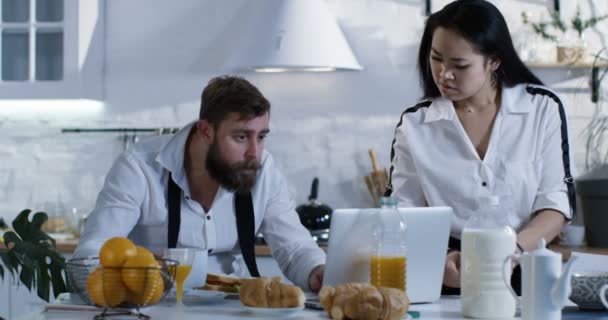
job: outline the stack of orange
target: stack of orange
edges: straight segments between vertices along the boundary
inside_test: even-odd
[[[134,245],[129,239],[122,237],[115,237],[106,241],[100,250],[99,254],[100,266],[90,274],[87,280],[87,291],[91,299],[96,305],[106,307],[115,307],[125,302],[129,304],[142,305],[154,304],[161,298],[164,291],[164,285],[160,266],[151,252],[143,247]]]

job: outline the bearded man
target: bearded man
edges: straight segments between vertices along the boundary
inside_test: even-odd
[[[259,276],[254,253],[254,234],[261,232],[282,271],[288,279],[305,290],[319,291],[322,280],[325,255],[299,221],[293,200],[289,196],[287,186],[271,154],[264,150],[264,143],[269,131],[270,104],[257,88],[242,77],[225,76],[212,79],[202,92],[199,120],[188,125],[172,136],[162,136],[151,138],[134,145],[117,159],[107,176],[94,209],[88,217],[75,254],[76,258],[95,255],[107,239],[118,236],[128,237],[136,244],[147,248],[156,253],[162,253],[165,248],[184,247],[197,249],[197,256],[187,283],[194,286],[203,284],[205,272],[218,272],[240,276]]]

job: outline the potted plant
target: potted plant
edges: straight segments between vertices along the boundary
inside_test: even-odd
[[[47,213],[41,212],[36,212],[29,221],[31,210],[25,209],[12,222],[12,230],[6,231],[3,236],[5,248],[0,248],[0,258],[4,266],[0,263],[0,280],[7,276],[19,276],[20,283],[26,286],[30,291],[36,287],[38,297],[48,302],[51,286],[55,297],[64,292],[68,292],[69,286],[65,272],[65,260],[57,250],[55,240],[40,229],[48,219]]]
[[[548,21],[542,20],[538,22],[531,21],[529,16],[526,12],[522,12],[522,19],[524,24],[531,26],[533,31],[544,39],[556,43],[557,55],[557,61],[562,62],[573,63],[578,61],[585,55],[586,47],[583,36],[586,29],[594,27],[598,23],[608,18],[608,15],[597,16],[586,18],[582,18],[580,8],[578,6],[575,14],[568,23],[561,19],[559,12],[555,11],[550,13],[550,17]],[[572,33],[574,33],[574,39],[572,39]]]

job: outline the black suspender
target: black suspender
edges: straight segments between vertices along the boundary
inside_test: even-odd
[[[260,276],[256,263],[254,246],[255,238],[254,211],[252,197],[250,192],[243,194],[235,193],[235,206],[237,229],[237,233],[242,254],[249,272],[251,276],[256,277]],[[168,248],[175,248],[177,244],[179,234],[181,219],[181,190],[173,180],[169,172],[167,193],[168,205]]]
[[[168,199],[168,248],[176,248],[180,228],[181,220],[181,190],[177,184],[173,181],[171,173],[169,173],[168,182],[167,195]]]
[[[255,239],[254,211],[252,197],[250,191],[244,194],[235,193],[235,207],[237,226],[237,230],[240,248],[247,267],[252,277],[259,277],[260,275],[257,268],[255,257],[254,243]]]

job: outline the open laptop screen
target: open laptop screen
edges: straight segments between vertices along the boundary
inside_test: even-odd
[[[449,236],[452,209],[448,207],[425,207],[423,208],[398,208],[406,223],[407,260],[406,275],[406,288],[408,297],[412,303],[432,302],[439,299]],[[326,265],[323,284],[333,286],[344,283],[353,282],[362,282],[369,283],[370,260],[374,247],[372,235],[372,230],[377,209],[337,209],[332,213]]]

